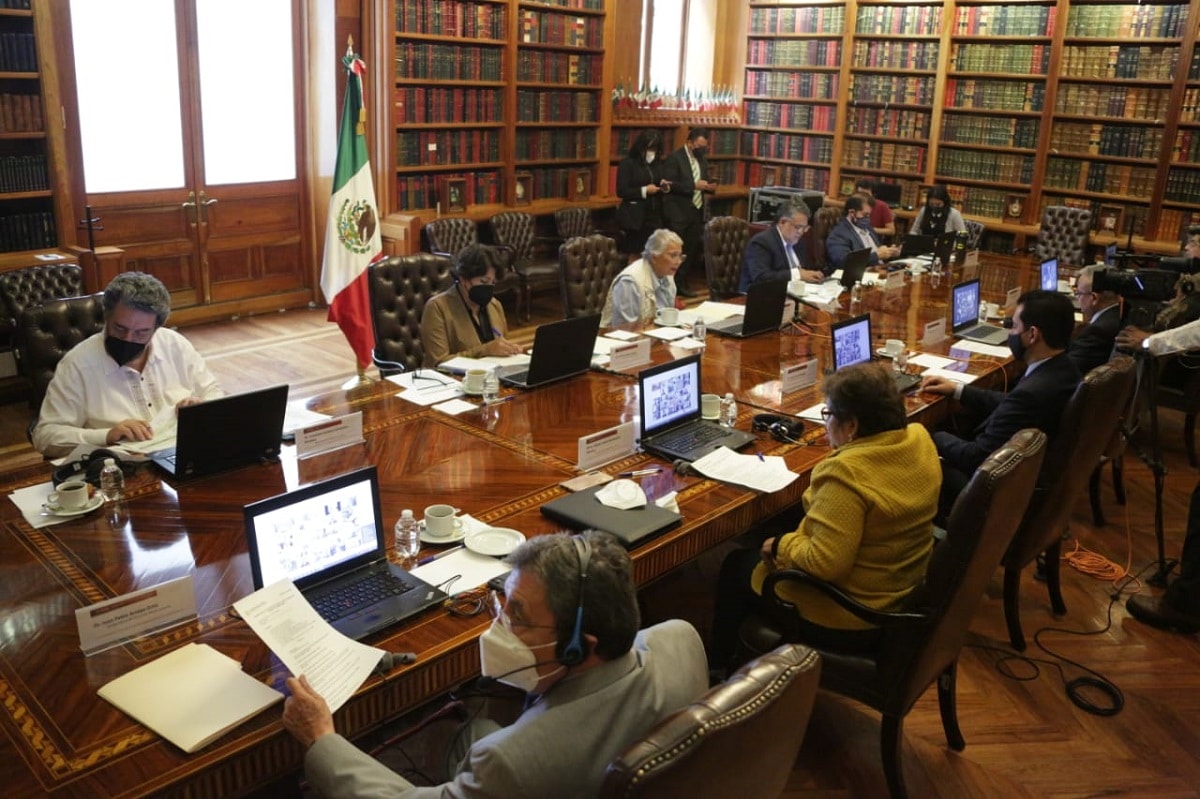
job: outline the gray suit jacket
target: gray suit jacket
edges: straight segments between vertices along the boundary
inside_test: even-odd
[[[305,774],[318,794],[329,797],[402,797],[406,799],[480,799],[484,798],[565,799],[596,796],[609,761],[664,716],[690,703],[707,690],[707,666],[703,646],[696,630],[684,621],[672,620],[641,631],[631,652],[579,675],[562,680],[510,725],[474,742],[453,781],[434,787],[415,787],[337,734],[321,737],[305,754]]]

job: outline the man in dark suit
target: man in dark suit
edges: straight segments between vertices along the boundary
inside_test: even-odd
[[[843,219],[831,229],[826,239],[826,252],[829,263],[835,269],[841,268],[850,252],[870,247],[872,253],[868,264],[875,265],[895,257],[899,254],[899,248],[881,244],[870,224],[870,210],[867,199],[857,194],[846,198]]]
[[[809,227],[809,212],[806,205],[786,204],[780,208],[775,225],[757,234],[747,242],[742,261],[739,282],[739,292],[745,293],[752,283],[774,280],[791,280],[793,268],[799,269],[800,279],[812,282],[820,281],[823,277],[823,272],[808,269],[809,257],[802,237]]]
[[[1008,394],[961,384],[942,377],[927,377],[922,384],[922,391],[956,397],[969,410],[984,415],[983,421],[965,438],[946,431],[934,433],[934,441],[943,460],[942,510],[946,512],[978,466],[1016,432],[1025,428],[1036,428],[1045,432],[1053,445],[1063,409],[1077,386],[1081,376],[1065,352],[1074,326],[1073,308],[1068,298],[1056,292],[1037,290],[1024,293],[1018,301],[1008,342],[1015,359],[1026,364],[1024,374]]]
[[[685,297],[697,296],[687,287],[687,275],[696,264],[703,269],[704,192],[715,192],[716,184],[708,180],[707,151],[709,134],[707,128],[696,127],[689,130],[685,144],[668,156],[663,167],[663,177],[669,184],[663,203],[663,215],[666,226],[680,237],[683,242],[685,262],[675,276],[678,295]]]
[[[1114,341],[1121,327],[1119,303],[1119,295],[1110,291],[1094,291],[1095,273],[1104,267],[1092,265],[1081,270],[1077,278],[1075,292],[1083,319],[1087,323],[1069,344],[1068,356],[1081,376],[1109,360],[1114,347]]]

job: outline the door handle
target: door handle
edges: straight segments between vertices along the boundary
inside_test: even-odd
[[[189,190],[188,195],[188,201],[181,204],[187,215],[189,225],[194,228],[197,224],[197,204],[195,200],[195,193]]]
[[[207,224],[207,209],[218,202],[218,198],[207,198],[205,192],[201,191],[199,195],[200,223]]]

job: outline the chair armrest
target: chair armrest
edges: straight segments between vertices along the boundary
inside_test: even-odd
[[[763,586],[763,597],[771,601],[794,610],[793,606],[777,594],[776,586],[783,582],[796,582],[815,587],[834,601],[840,606],[860,619],[877,627],[885,627],[898,624],[923,621],[927,618],[926,614],[915,612],[889,612],[881,611],[865,606],[848,596],[839,588],[800,569],[786,569],[772,572],[766,576]]]

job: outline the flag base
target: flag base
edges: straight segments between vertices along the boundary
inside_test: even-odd
[[[355,377],[342,384],[341,389],[344,391],[349,391],[354,389],[372,385],[378,381],[366,374],[365,368],[359,367]]]

